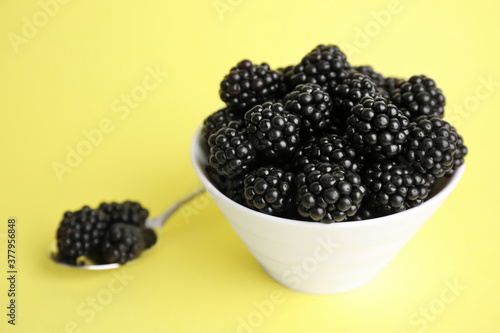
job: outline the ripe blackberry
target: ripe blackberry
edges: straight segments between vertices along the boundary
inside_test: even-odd
[[[359,175],[352,172],[346,171],[339,166],[325,162],[316,164],[307,164],[303,169],[296,177],[295,188],[296,186],[295,203],[299,214],[304,218],[318,222],[328,223],[344,221],[349,216],[353,216],[360,206],[366,191]]]
[[[229,122],[234,121],[241,124],[242,122],[234,113],[231,108],[224,108],[217,111],[209,116],[204,120],[202,129],[201,130],[201,134],[207,143],[210,135],[216,132],[220,129],[224,127],[228,127]]]
[[[246,113],[244,118],[247,125],[247,129],[249,140],[256,150],[262,152],[267,159],[273,161],[279,158],[292,155],[299,145],[300,141],[299,133],[301,122],[300,118],[296,115],[286,112],[282,104],[278,103],[267,102],[263,104],[255,106]]]
[[[391,96],[392,102],[402,110],[407,110],[408,112],[404,114],[412,121],[422,115],[431,116],[435,116],[439,118],[443,118],[444,112],[445,98],[440,88],[438,88],[433,80],[423,75],[418,76],[412,76],[410,79],[399,84]]]
[[[286,72],[285,73],[285,79],[290,86],[294,87],[299,84],[308,83],[315,83],[326,89],[330,82],[335,81],[339,83],[348,77],[350,70],[350,65],[347,61],[346,56],[336,45],[318,45],[302,59],[301,63]]]
[[[468,151],[467,147],[464,145],[463,138],[460,134],[457,133],[458,138],[456,146],[456,151],[454,156],[453,165],[451,169],[445,173],[445,176],[450,177],[454,174],[456,169],[461,166],[464,162],[464,157],[467,155]]]
[[[256,152],[253,146],[248,140],[245,134],[233,128],[225,127],[210,136],[208,142],[210,147],[209,164],[220,174],[229,177],[233,177],[243,173],[254,163],[256,156]]]
[[[379,73],[374,71],[374,69],[370,66],[358,66],[354,67],[351,68],[354,72],[362,74],[370,78],[372,82],[376,84],[377,87],[383,87],[385,83],[385,80],[383,76]]]
[[[284,104],[285,110],[297,115],[299,115],[302,120],[302,131],[308,134],[318,134],[323,132],[329,125],[332,106],[331,100],[329,94],[322,89],[319,85],[312,83],[298,84],[295,89],[284,97]]]
[[[336,134],[329,134],[320,137],[303,149],[302,155],[298,159],[298,165],[303,166],[309,163],[330,162],[328,163],[339,165],[347,171],[359,173],[361,168],[361,161],[357,154],[348,141]]]
[[[369,207],[376,209],[383,215],[399,212],[420,205],[427,197],[431,189],[432,183],[427,176],[416,171],[402,163],[391,161],[384,161],[382,162],[377,162],[365,168],[362,174],[362,179],[368,191],[363,204]]]
[[[109,203],[104,202],[100,204],[99,209],[104,212],[109,216],[111,222],[120,221],[124,223],[140,227],[144,227],[147,218],[149,214],[148,210],[142,207],[139,202],[130,201],[126,201],[120,204],[115,202]]]
[[[84,206],[81,210],[64,213],[63,219],[58,227],[56,235],[58,250],[58,254],[61,260],[70,263],[76,263],[78,257],[87,255],[98,247],[110,223],[110,216],[100,210],[93,210],[88,206]]]
[[[344,125],[349,117],[352,108],[359,103],[361,99],[365,96],[375,97],[377,93],[377,87],[368,76],[358,73],[353,73],[346,79],[340,83],[334,83],[330,85],[330,93],[333,105],[332,117],[337,119],[332,122]]]
[[[228,106],[241,113],[243,113],[255,105],[260,104],[266,101],[275,99],[282,81],[282,77],[278,72],[271,70],[268,64],[264,63],[260,65],[254,64],[248,60],[243,60],[237,64],[237,66],[232,68],[229,74],[225,76],[220,85],[220,97]]]
[[[410,124],[409,136],[404,146],[403,156],[414,168],[423,173],[427,173],[431,174],[437,178],[441,177],[453,167],[454,163],[454,153],[455,155],[458,139],[458,135],[453,127],[447,121],[434,117],[421,116]]]
[[[360,103],[353,107],[350,115],[348,119],[346,133],[353,146],[361,152],[365,152],[371,154],[377,159],[381,160],[388,159],[395,156],[401,152],[403,144],[407,138],[409,121],[396,106],[387,103],[386,99],[382,97],[373,98],[369,96],[366,96],[361,99]]]
[[[260,167],[249,174],[244,180],[244,193],[246,201],[246,205],[250,208],[270,215],[284,216],[291,206],[293,183],[294,174],[290,172],[286,172],[276,167]]]
[[[138,257],[144,249],[146,249],[153,245],[156,241],[156,236],[153,230],[149,229],[143,229],[139,227],[124,223],[114,223],[107,232],[102,242],[101,255],[105,263],[118,263],[123,264]]]
[[[85,206],[80,210],[73,212],[66,212],[64,215],[56,234],[59,258],[63,261],[73,264],[77,263],[77,259],[82,256],[94,259],[100,258],[100,246],[104,238],[107,231],[114,223],[119,222],[139,228],[143,228],[149,212],[141,206],[138,202],[126,201],[120,204],[115,202],[109,203],[101,203],[99,208],[95,209]]]

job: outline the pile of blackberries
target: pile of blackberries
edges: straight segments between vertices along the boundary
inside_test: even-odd
[[[319,45],[306,55],[298,64],[274,70],[266,63],[257,64],[245,59],[231,69],[221,82],[220,95],[226,106],[205,118],[202,129],[208,156],[207,174],[216,187],[233,200],[250,208],[264,213],[287,218],[326,223],[362,220],[400,212],[419,205],[426,200],[437,178],[453,176],[454,171],[463,164],[467,149],[456,129],[444,119],[445,97],[432,79],[423,75],[412,76],[408,79],[385,77],[370,66],[351,67],[345,54],[335,45]]]
[[[78,264],[84,258],[88,259],[97,264],[118,263],[123,264],[139,256],[141,252],[155,244],[156,240],[156,235],[153,230],[146,228],[145,223],[149,213],[138,202],[126,201],[122,203],[101,203],[99,207],[95,209],[85,206],[81,209],[73,212],[69,211],[65,212],[56,233],[58,252],[58,260],[71,264]]]

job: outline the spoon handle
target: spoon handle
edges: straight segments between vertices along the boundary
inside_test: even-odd
[[[148,219],[146,222],[146,227],[151,228],[161,228],[168,218],[184,204],[205,191],[205,187],[199,187],[171,206],[164,212],[156,218]]]

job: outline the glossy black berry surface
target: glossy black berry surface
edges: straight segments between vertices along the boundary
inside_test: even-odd
[[[322,133],[329,127],[331,115],[332,105],[330,95],[322,89],[319,85],[312,83],[298,84],[294,90],[284,97],[284,108],[289,112],[298,115],[302,121],[302,132],[306,135],[317,135]]]
[[[283,215],[292,207],[291,203],[292,199],[294,175],[290,172],[286,172],[279,168],[271,167],[260,167],[249,174],[244,180],[244,194],[247,207],[251,208],[270,215]]]
[[[261,105],[256,105],[245,114],[245,120],[249,141],[257,151],[262,152],[266,159],[271,162],[284,157],[291,156],[298,147],[300,143],[300,132],[301,120],[299,116],[285,111],[283,105],[280,103],[267,102]]]
[[[296,177],[296,185],[295,204],[300,215],[304,218],[311,221],[326,223],[339,222],[346,220],[348,216],[352,216],[356,213],[360,206],[366,191],[365,187],[361,182],[361,177],[357,174],[352,172],[346,171],[338,165],[323,162],[316,164],[307,164],[303,169]]]
[[[458,135],[453,127],[448,122],[437,117],[432,117],[422,116],[410,124],[409,136],[404,146],[403,158],[410,163],[412,167],[416,168],[419,172],[431,174],[436,177],[442,177],[454,167],[454,156],[456,152],[458,140]]]
[[[409,121],[396,106],[387,102],[385,98],[381,97],[374,98],[366,96],[361,99],[360,103],[353,107],[350,115],[347,121],[347,127],[346,131],[348,139],[359,152],[369,154],[380,160],[392,158],[399,154],[402,150],[402,146],[407,141]]]
[[[230,70],[230,73],[225,76],[220,85],[220,98],[225,102],[227,106],[232,108],[236,111],[243,113],[253,106],[270,100],[274,100],[277,97],[282,80],[281,74],[270,69],[269,65],[265,63],[259,64],[254,64],[248,60],[243,60]]]
[[[401,109],[410,120],[413,121],[420,116],[435,116],[443,119],[444,113],[445,98],[441,90],[436,85],[435,81],[425,76],[421,75],[419,76],[413,76],[407,81],[400,82],[391,95],[392,102]]]

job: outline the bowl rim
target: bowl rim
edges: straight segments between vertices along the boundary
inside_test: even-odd
[[[251,209],[232,200],[216,188],[208,178],[203,167],[198,163],[197,152],[203,152],[204,149],[201,144],[201,133],[202,125],[200,125],[195,132],[192,138],[190,146],[190,155],[191,163],[196,174],[209,193],[214,193],[227,204],[236,208],[242,210],[251,215],[268,220],[272,220],[275,223],[284,224],[292,226],[329,229],[334,228],[356,228],[371,225],[383,224],[403,220],[407,217],[426,211],[427,207],[443,202],[451,193],[458,184],[462,177],[465,169],[465,162],[461,165],[449,179],[442,189],[437,193],[420,205],[404,211],[381,217],[358,221],[347,221],[327,223],[294,220],[262,213]]]

